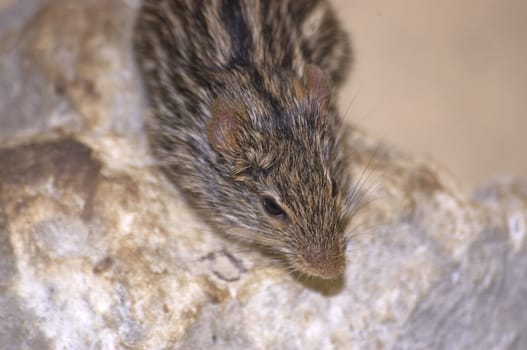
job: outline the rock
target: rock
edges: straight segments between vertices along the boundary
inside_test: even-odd
[[[337,280],[296,279],[255,248],[239,245],[211,229],[189,208],[180,194],[158,171],[148,153],[141,120],[145,112],[141,86],[130,51],[130,34],[137,2],[113,0],[48,1],[28,24],[2,33],[0,64],[0,240],[0,342],[5,349],[304,349],[527,349],[527,258],[525,243],[527,220],[527,183],[504,179],[479,190],[473,198],[465,194],[448,175],[434,165],[402,154],[353,128],[348,141],[356,184],[367,193],[349,228],[346,275]]]

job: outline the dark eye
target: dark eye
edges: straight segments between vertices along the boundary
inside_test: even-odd
[[[331,181],[332,192],[332,196],[335,197],[337,195],[338,191],[337,184],[335,180],[335,179],[332,178]]]
[[[286,215],[284,211],[283,210],[272,197],[271,197],[266,196],[262,198],[262,204],[264,209],[267,213],[268,214],[272,216],[280,216],[282,217]]]

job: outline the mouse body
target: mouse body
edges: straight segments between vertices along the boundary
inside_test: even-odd
[[[343,138],[344,128],[335,106],[335,91],[342,82],[350,62],[351,51],[348,37],[340,26],[327,0],[144,0],[138,15],[134,31],[134,51],[145,85],[152,112],[146,122],[153,153],[170,179],[185,193],[191,204],[202,216],[227,235],[262,246],[282,257],[290,269],[301,274],[328,279],[338,277],[345,268],[345,230],[350,214],[347,190],[350,182]]]

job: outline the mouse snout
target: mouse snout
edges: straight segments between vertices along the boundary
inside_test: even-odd
[[[309,247],[302,255],[303,265],[303,269],[306,273],[325,279],[333,279],[341,275],[345,267],[345,251],[344,247],[337,246],[333,247]]]

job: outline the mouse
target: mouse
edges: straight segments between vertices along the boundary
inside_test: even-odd
[[[350,219],[350,173],[344,142],[346,129],[336,107],[336,93],[348,74],[352,54],[349,37],[340,24],[329,1],[319,0],[144,0],[136,18],[133,34],[133,51],[144,84],[150,111],[145,123],[152,153],[169,179],[185,196],[193,209],[228,237],[258,246],[279,256],[286,269],[304,276],[331,279],[341,276],[346,266],[346,227]]]

